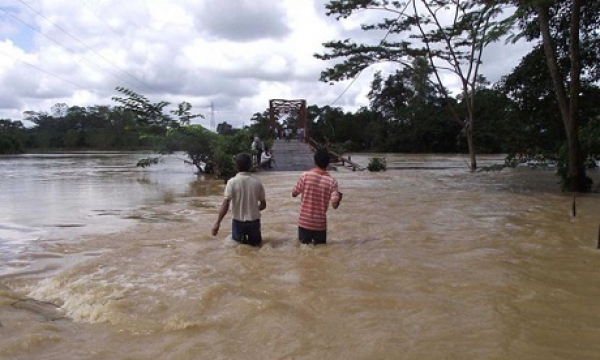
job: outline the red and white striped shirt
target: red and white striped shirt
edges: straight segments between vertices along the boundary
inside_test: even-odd
[[[301,202],[298,226],[311,230],[319,231],[326,230],[327,226],[326,215],[330,201],[335,202],[339,200],[338,183],[329,173],[318,168],[302,173],[293,190],[293,194],[301,194]]]

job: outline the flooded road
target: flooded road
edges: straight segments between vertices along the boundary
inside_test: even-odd
[[[98,184],[140,184],[146,190],[119,192],[118,200],[102,199],[82,210],[78,201],[70,205],[82,212],[77,216],[56,215],[50,224],[82,224],[74,234],[71,227],[55,227],[49,232],[16,211],[0,210],[15,228],[42,232],[5,231],[4,262],[0,279],[0,358],[15,359],[145,359],[149,358],[194,359],[591,359],[600,358],[600,313],[596,304],[600,294],[600,250],[596,249],[600,216],[599,194],[577,196],[577,217],[571,214],[572,195],[560,193],[553,170],[506,169],[501,172],[469,173],[461,156],[386,156],[394,169],[382,173],[354,172],[344,169],[334,172],[345,198],[339,209],[329,211],[328,245],[319,247],[298,245],[295,222],[300,201],[289,194],[300,173],[272,172],[258,175],[265,185],[268,204],[262,218],[264,245],[259,249],[237,246],[228,239],[230,214],[225,218],[219,238],[209,235],[222,199],[223,182],[199,180],[171,162],[146,171],[131,170],[102,177]],[[86,209],[114,209],[108,218]],[[367,157],[354,154],[353,161],[366,163]],[[35,239],[18,242],[19,232]],[[108,223],[123,224],[107,232]],[[592,172],[596,184],[600,177]]]

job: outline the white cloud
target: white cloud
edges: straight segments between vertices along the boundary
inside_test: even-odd
[[[196,27],[199,32],[217,40],[226,40],[238,42],[250,42],[267,38],[282,39],[292,31],[287,24],[288,13],[283,4],[269,0],[237,0],[233,1],[205,2],[197,9],[196,16],[197,22]]]
[[[23,111],[49,111],[55,103],[66,103],[71,106],[116,105],[110,98],[118,94],[114,87],[123,86],[147,96],[152,101],[189,102],[207,117],[201,123],[208,125],[210,120],[210,107],[213,103],[215,123],[226,121],[236,126],[249,122],[252,114],[266,110],[270,98],[306,99],[309,104],[342,106],[346,112],[368,104],[367,98],[373,69],[363,72],[355,82],[346,81],[332,85],[317,80],[328,63],[314,58],[313,54],[325,52],[322,43],[351,35],[376,43],[384,33],[369,35],[359,30],[360,23],[368,17],[383,15],[366,12],[355,18],[339,22],[325,15],[326,0],[299,1],[241,0],[216,1],[210,0],[99,0],[91,1],[51,0],[17,1],[0,0],[0,6],[7,11],[0,14],[0,75],[0,118],[21,119]],[[494,54],[483,59],[494,66],[484,68],[484,73],[492,82],[509,71],[520,58],[515,51],[503,51],[501,47],[494,47]]]

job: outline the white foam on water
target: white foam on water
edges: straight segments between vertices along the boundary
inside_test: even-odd
[[[24,261],[19,261],[16,258],[19,254],[25,252],[36,241],[42,238],[45,232],[40,229],[32,227],[27,227],[14,224],[2,223],[4,224],[0,224],[0,275],[10,273],[16,269],[22,268],[26,265]]]
[[[16,224],[4,223],[0,223],[0,247],[4,244],[11,245],[22,245],[32,241],[40,239],[45,232],[39,228],[22,226]]]

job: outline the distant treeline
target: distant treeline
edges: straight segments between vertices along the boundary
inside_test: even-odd
[[[377,152],[433,153],[466,153],[467,149],[464,127],[453,120],[447,109],[447,100],[431,87],[417,87],[407,72],[397,72],[384,80],[379,73],[375,76],[369,96],[371,104],[354,112],[345,112],[342,108],[312,105],[307,107],[308,134],[318,142],[330,144],[340,152],[358,151]],[[124,150],[147,149],[155,147],[156,136],[148,136],[148,124],[139,122],[139,114],[119,106],[70,107],[65,104],[57,104],[48,112],[26,112],[22,118],[34,126],[25,126],[22,121],[0,120],[0,153],[19,153],[43,149],[68,150]],[[509,78],[499,86],[482,87],[475,93],[477,126],[474,135],[477,153],[529,154],[532,158],[544,153],[547,158],[557,154],[565,141],[565,134],[554,97],[546,91],[546,97],[529,94],[530,98],[522,100],[511,98]],[[582,127],[580,133],[585,152],[589,156],[597,156],[600,152],[600,87],[588,85],[582,89],[581,106]],[[272,137],[267,110],[253,115],[247,127],[249,144],[254,133],[267,138]],[[280,122],[281,126],[297,129],[298,121],[297,116],[290,116]],[[237,131],[225,122],[217,126],[217,133],[228,135]],[[460,98],[453,99],[456,110],[466,112]],[[172,144],[171,150],[186,150],[177,148],[177,144]]]
[[[34,124],[27,127],[20,121],[0,120],[0,153],[18,153],[33,150],[45,149],[116,150],[151,148],[151,143],[142,134],[142,129],[138,127],[135,117],[129,112],[117,107],[104,106],[88,107],[87,108],[76,106],[69,107],[64,104],[57,104],[52,108],[51,113],[39,112],[26,112],[23,119]]]

